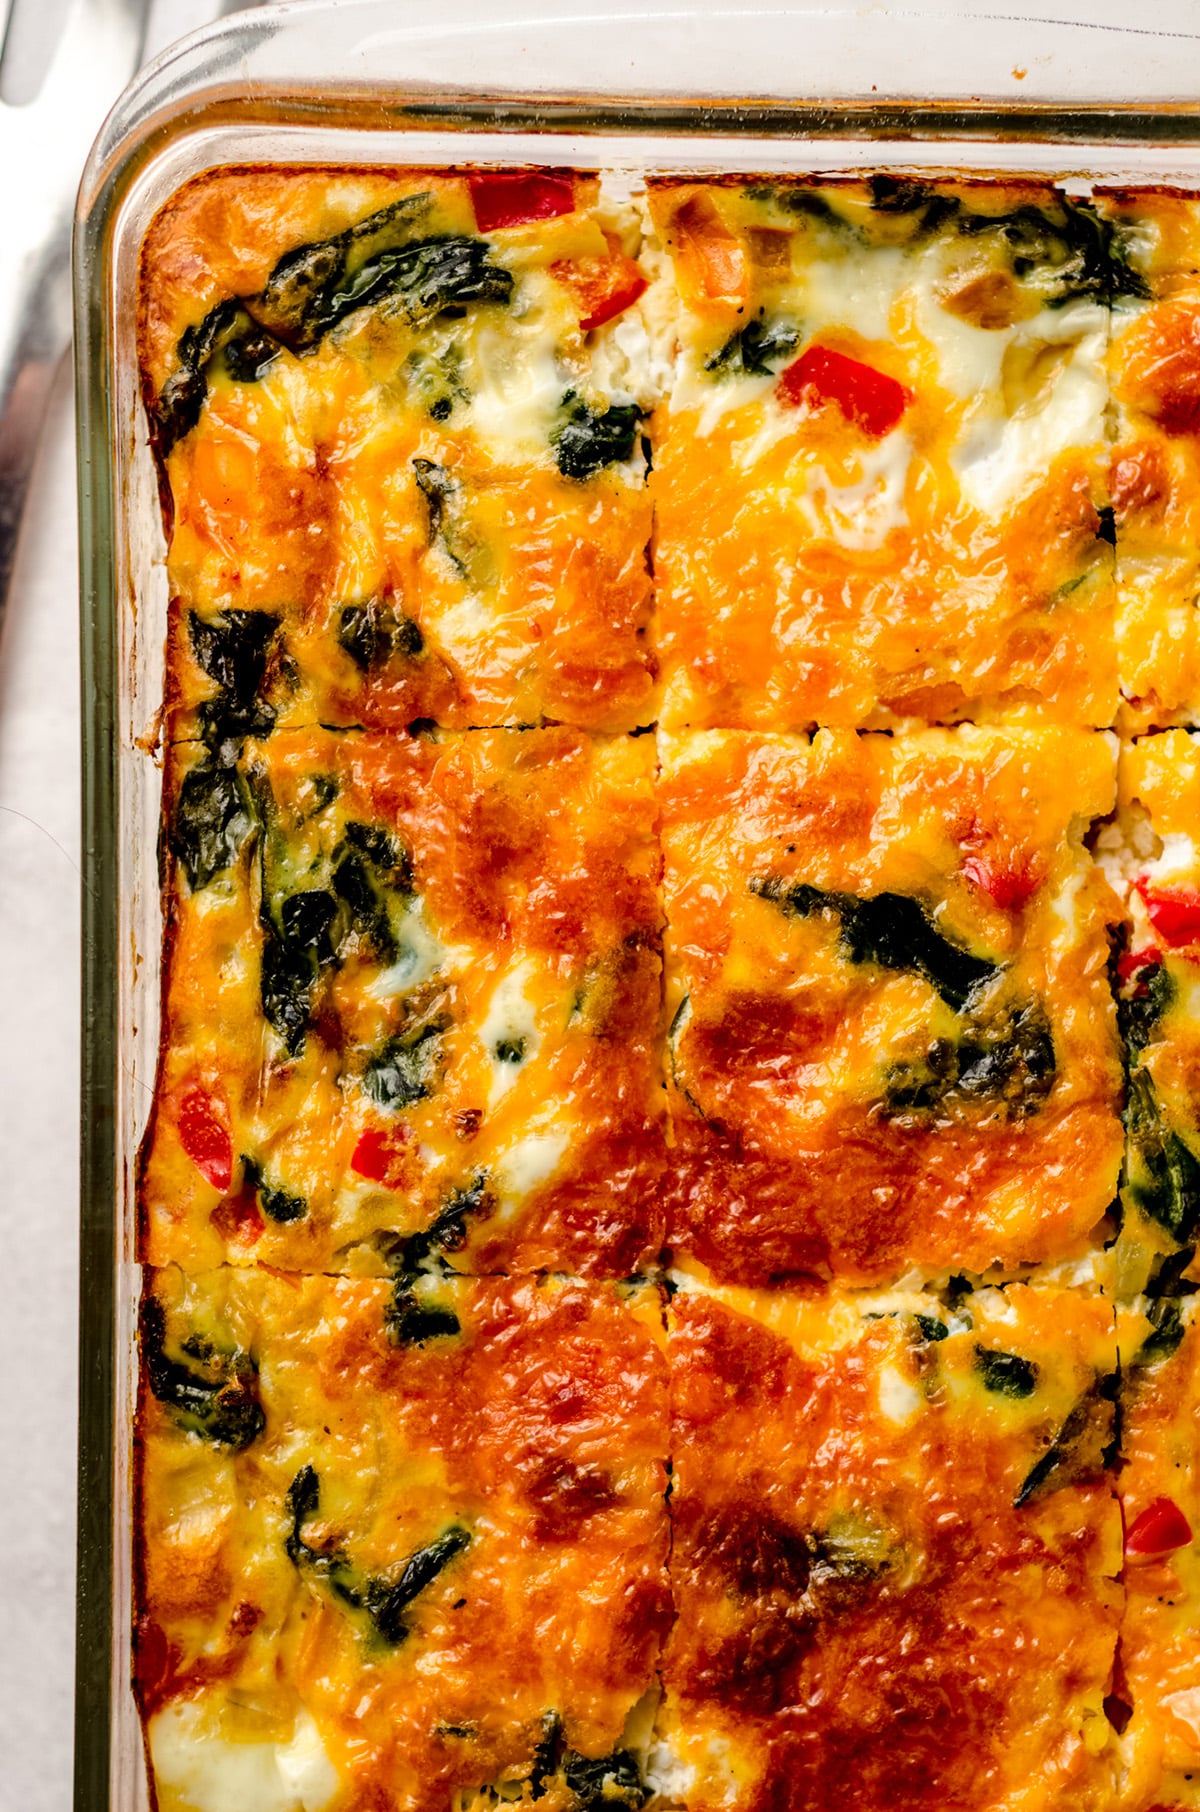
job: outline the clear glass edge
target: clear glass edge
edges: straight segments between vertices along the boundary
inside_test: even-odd
[[[578,136],[620,135],[587,148],[599,163],[646,166],[675,153],[686,166],[716,167],[743,151],[742,168],[835,168],[869,159],[932,167],[1050,168],[1081,175],[1103,162],[1111,179],[1200,181],[1200,109],[966,102],[951,107],[847,95],[835,105],[777,97],[748,103],[673,93],[597,96],[417,87],[387,93],[350,83],[319,98],[302,86],[256,81],[252,92],[228,87],[229,69],[272,46],[301,39],[329,5],[227,20],[162,57],[122,98],[102,130],[81,187],[75,242],[76,380],[79,480],[83,735],[83,900],[79,1464],[75,1796],[76,1812],[128,1812],[147,1803],[128,1677],[131,1559],[128,1502],[136,1283],[127,1220],[132,1154],[121,1127],[118,1083],[138,988],[133,945],[123,937],[137,913],[125,885],[155,872],[155,851],[145,847],[145,800],[135,828],[121,779],[137,705],[124,692],[119,650],[131,642],[122,593],[136,616],[123,547],[128,468],[138,457],[130,419],[118,420],[118,391],[131,392],[115,361],[117,228],[128,233],[134,190],[171,166],[235,161],[223,147],[229,134],[283,134],[285,161],[427,163],[434,143],[449,133],[461,161],[537,156],[538,162],[579,161]],[[672,14],[713,29],[757,7]],[[377,0],[354,0],[337,14],[380,17]],[[138,1002],[144,1026],[157,1018],[144,985]]]

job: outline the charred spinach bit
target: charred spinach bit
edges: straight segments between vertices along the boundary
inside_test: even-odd
[[[583,481],[611,464],[627,461],[632,455],[642,414],[636,405],[612,405],[603,413],[594,412],[585,401],[573,392],[567,392],[562,399],[563,423],[552,436],[558,469],[565,477]]]
[[[1170,1126],[1162,1110],[1152,1078],[1143,1066],[1130,1075],[1125,1120],[1127,1136],[1126,1166],[1128,1195],[1135,1205],[1180,1244],[1192,1241],[1200,1227],[1200,1163],[1184,1140]]]
[[[303,1218],[307,1212],[307,1204],[304,1198],[267,1183],[263,1176],[261,1167],[253,1158],[243,1157],[243,1177],[247,1185],[254,1190],[263,1213],[270,1219],[278,1223],[286,1224]]]
[[[526,1047],[524,1038],[519,1037],[514,1039],[501,1038],[494,1047],[494,1055],[499,1062],[510,1064],[519,1064],[524,1060]]]
[[[961,1037],[933,1041],[920,1064],[896,1065],[889,1075],[882,1104],[885,1115],[930,1114],[955,1102],[992,1104],[1008,1119],[1023,1119],[1036,1112],[1052,1089],[1057,1068],[1051,1027],[1040,1001],[1031,1001],[1015,1007],[1009,1005],[986,1016],[967,1016]]]
[[[338,907],[333,895],[322,889],[305,890],[286,896],[280,904],[278,922],[272,915],[265,887],[261,917],[264,935],[261,963],[261,999],[265,1017],[281,1038],[289,1055],[297,1056],[304,1045],[315,987],[323,965],[333,958],[330,932]]]
[[[830,891],[805,883],[791,883],[778,876],[753,877],[749,890],[789,914],[802,917],[821,916],[838,920],[840,945],[848,960],[916,974],[926,980],[952,1009],[962,1011],[974,994],[1002,973],[1002,966],[979,957],[942,935],[917,899],[888,891],[868,897]]]
[[[373,598],[364,603],[342,606],[337,635],[338,643],[362,672],[370,672],[384,666],[396,656],[414,661],[424,650],[424,640],[418,624],[405,614],[396,612],[381,600]]]
[[[1103,1472],[1115,1457],[1117,1414],[1118,1377],[1115,1373],[1097,1378],[1092,1386],[1072,1409],[1049,1447],[1028,1473],[1014,1500],[1014,1506],[1019,1508],[1037,1497]]]
[[[800,333],[797,327],[785,321],[769,321],[759,318],[752,321],[731,336],[720,349],[705,362],[705,370],[752,375],[772,375],[800,342]]]
[[[207,752],[182,778],[166,836],[168,849],[183,869],[192,892],[202,889],[235,863],[255,824],[251,798],[237,762],[235,745],[223,744]]]
[[[1196,1245],[1189,1244],[1172,1254],[1159,1257],[1155,1262],[1145,1289],[1148,1305],[1145,1311],[1152,1329],[1125,1368],[1126,1381],[1133,1382],[1139,1370],[1159,1363],[1174,1354],[1187,1331],[1181,1303],[1200,1289],[1200,1285],[1184,1276],[1196,1256]]]
[[[917,1313],[914,1318],[922,1339],[928,1342],[940,1342],[948,1338],[949,1331],[946,1325],[938,1318]]]
[[[141,1310],[141,1349],[147,1377],[153,1395],[172,1410],[187,1430],[237,1453],[249,1446],[265,1428],[265,1415],[258,1397],[258,1370],[249,1354],[239,1351],[224,1353],[194,1337],[184,1343],[181,1350],[197,1363],[195,1367],[166,1354],[166,1327],[164,1307],[155,1297],[147,1297]]]
[[[352,931],[369,946],[378,960],[385,964],[395,961],[397,946],[386,903],[389,895],[405,897],[412,893],[412,869],[407,850],[384,828],[351,821],[345,827],[343,840],[333,854],[332,889],[342,906],[345,928],[337,943],[340,950],[346,931]]]
[[[1026,203],[999,217],[975,213],[961,205],[956,212],[956,226],[966,236],[995,231],[1002,233],[1010,248],[1013,274],[1020,278],[1044,271],[1057,288],[1045,300],[1053,308],[1079,298],[1109,304],[1121,297],[1149,298],[1150,290],[1144,278],[1129,265],[1124,241],[1114,224],[1100,216],[1091,202],[1060,195],[1053,214]]]
[[[176,368],[164,384],[152,413],[154,438],[163,459],[197,423],[207,395],[210,373],[220,357],[230,377],[240,382],[257,380],[280,353],[281,347],[255,323],[242,301],[233,297],[214,306],[199,323],[186,329],[176,346]]]
[[[629,1812],[639,1812],[651,1795],[641,1776],[635,1755],[622,1747],[601,1758],[586,1757],[565,1744],[560,1716],[552,1711],[543,1717],[543,1734],[536,1748],[527,1782],[530,1800],[541,1799],[555,1782],[561,1782],[573,1798],[570,1812],[616,1812],[623,1807]]]
[[[1161,1020],[1175,997],[1175,985],[1165,964],[1160,961],[1136,974],[1126,989],[1118,993],[1117,1008],[1119,1032],[1131,1057],[1138,1057],[1156,1035]]]
[[[1105,542],[1115,548],[1116,544],[1116,533],[1115,512],[1113,506],[1105,505],[1100,507],[1097,513],[1098,517],[1098,525],[1095,532],[1097,539]]]
[[[302,1526],[319,1508],[320,1484],[318,1472],[308,1463],[296,1474],[286,1494],[284,1507],[293,1527],[285,1540],[285,1552],[298,1570],[306,1570],[325,1581],[334,1595],[353,1608],[365,1612],[378,1635],[391,1646],[399,1646],[410,1633],[403,1612],[472,1541],[470,1532],[455,1525],[409,1557],[396,1578],[363,1576],[343,1552],[336,1549],[326,1552],[309,1546],[303,1539]]]
[[[870,177],[869,182],[873,208],[878,212],[899,215],[920,215],[920,220],[915,223],[914,238],[925,238],[956,213],[960,205],[954,197],[940,194],[924,182],[880,174]]]
[[[649,1790],[642,1780],[635,1755],[625,1749],[616,1749],[606,1757],[592,1759],[567,1749],[564,1753],[561,1765],[562,1776],[569,1791],[574,1795],[578,1812],[610,1812],[614,1806],[626,1807],[638,1812],[650,1798]]]
[[[974,1363],[988,1392],[1022,1400],[1032,1395],[1036,1387],[1038,1368],[1034,1363],[1020,1356],[986,1348],[976,1343],[974,1350]]]
[[[431,1019],[419,1019],[410,1027],[393,1036],[368,1062],[363,1075],[363,1086],[369,1097],[387,1111],[400,1111],[432,1093],[441,1046],[441,1037],[452,1022],[441,1013]]]
[[[428,1339],[453,1335],[460,1331],[459,1319],[451,1310],[422,1302],[415,1288],[416,1279],[441,1263],[443,1254],[459,1250],[466,1241],[468,1216],[489,1214],[493,1205],[486,1178],[480,1175],[465,1187],[454,1190],[428,1228],[398,1241],[392,1260],[395,1276],[392,1298],[385,1319],[388,1338],[396,1345],[421,1345]]]
[[[268,664],[280,629],[280,619],[266,612],[229,608],[208,620],[191,611],[188,617],[188,635],[198,664],[218,688],[216,696],[201,705],[201,730],[205,740],[214,741],[229,737],[264,736],[274,727],[276,712],[259,697],[267,675]]]
[[[457,498],[461,488],[459,481],[448,473],[445,468],[426,458],[414,458],[411,463],[417,485],[426,501],[428,513],[430,544],[440,543],[452,565],[462,578],[469,578],[468,563],[454,547],[452,538],[447,531],[448,505]]]

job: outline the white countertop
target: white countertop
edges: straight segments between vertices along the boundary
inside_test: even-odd
[[[70,385],[65,364],[50,409],[11,601],[0,637],[0,1094],[0,1378],[6,1549],[0,1603],[0,1812],[63,1812],[70,1804],[74,1589],[79,908],[79,729],[74,461]],[[156,0],[151,26],[155,47],[219,10],[214,0]],[[1196,29],[1195,0],[1154,0],[1130,30]],[[1066,0],[1051,13],[1129,24],[1125,0]],[[963,0],[962,13],[1024,10]],[[11,173],[0,170],[0,198]],[[1200,65],[1192,88],[1200,94]]]

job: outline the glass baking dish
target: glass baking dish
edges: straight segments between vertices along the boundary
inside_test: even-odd
[[[78,1812],[134,1812],[149,1805],[130,1671],[130,1610],[133,1575],[131,1473],[138,1270],[134,1254],[134,1169],[157,1061],[160,912],[156,858],[161,774],[153,753],[168,599],[157,483],[140,408],[136,358],[136,275],[141,237],[158,207],[188,178],[223,163],[563,164],[602,169],[633,186],[646,170],[841,172],[859,168],[1049,174],[1069,184],[1110,181],[1200,188],[1199,86],[1200,31],[1002,17],[883,6],[870,12],[739,3],[597,14],[582,0],[557,4],[553,18],[513,19],[510,0],[440,0],[436,20],[385,0],[313,0],[237,16],[191,38],[146,70],[109,116],[84,174],[77,215],[75,289],[80,492],[84,801],[81,1341],[75,1801]]]

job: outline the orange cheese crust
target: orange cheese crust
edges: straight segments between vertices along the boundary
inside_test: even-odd
[[[1119,1812],[1145,1812],[1154,1807],[1188,1808],[1200,1804],[1200,1636],[1197,1632],[1197,1606],[1200,1601],[1200,1415],[1200,1335],[1195,1306],[1196,1282],[1184,1276],[1182,1294],[1153,1297],[1121,1317],[1121,1351],[1124,1379],[1120,1491],[1127,1544],[1124,1578],[1126,1599],[1121,1631],[1121,1696],[1131,1714],[1122,1735],[1124,1770]],[[1164,1502],[1182,1516],[1182,1526],[1174,1528],[1162,1513]]]
[[[1120,1522],[1101,1457],[1114,1428],[1110,1393],[1116,1354],[1111,1308],[1094,1296],[1017,1286],[971,1295],[950,1312],[931,1297],[880,1299],[686,1288],[673,1297],[670,1314],[673,1481],[672,1581],[677,1614],[662,1666],[667,1698],[659,1720],[689,1812],[821,1806],[823,1812],[877,1812],[940,1805],[962,1812],[1099,1812],[1113,1806],[1113,1738],[1102,1708],[1112,1668],[1119,1610]]]
[[[423,717],[453,728],[561,720],[605,732],[653,721],[655,664],[648,637],[650,504],[639,466],[635,401],[609,384],[599,368],[608,327],[587,328],[596,285],[613,277],[632,301],[645,284],[622,244],[630,225],[597,213],[595,178],[575,177],[575,207],[557,217],[479,231],[466,177],[434,172],[245,169],[214,172],[185,187],[152,223],[142,254],[140,346],[148,410],[162,462],[172,595],[167,698],[168,735],[193,736],[220,699],[218,669],[201,640],[206,624],[220,632],[232,612],[259,612],[274,632],[248,687],[259,724],[399,727]],[[368,288],[363,272],[383,268],[384,293],[358,308],[304,318],[305,286],[330,277],[321,255],[331,246],[350,259],[341,289]],[[602,418],[615,403],[624,414],[620,449],[580,470],[557,447],[557,436],[580,409]],[[427,259],[430,264],[398,290],[387,288],[387,259]],[[222,328],[214,310],[240,308],[239,324]]]
[[[153,1264],[267,1263],[302,1270],[387,1269],[401,1243],[455,1204],[468,1206],[453,1228],[454,1263],[473,1271],[555,1269],[620,1277],[655,1257],[661,1244],[660,913],[650,739],[595,740],[564,730],[409,736],[280,731],[224,768],[197,745],[176,745],[169,780],[169,948],[159,1086],[141,1165],[142,1253]],[[226,865],[213,871],[214,825],[230,824]]]
[[[757,1283],[803,1271],[860,1283],[898,1277],[907,1267],[984,1271],[1079,1253],[1114,1197],[1121,1152],[1121,1070],[1107,976],[1108,924],[1120,918],[1117,901],[1080,841],[1089,818],[1112,806],[1113,754],[1104,736],[962,727],[891,738],[828,732],[806,739],[711,731],[666,742],[661,788],[673,1150],[667,1238],[724,1280]]]
[[[162,1812],[189,1805],[170,1740],[181,1719],[193,1745],[287,1742],[301,1717],[313,1723],[337,1781],[329,1812],[387,1806],[398,1812],[443,1812],[458,1795],[527,1777],[552,1726],[559,1756],[605,1757],[622,1747],[627,1721],[650,1686],[668,1616],[666,1479],[667,1391],[659,1292],[553,1280],[436,1280],[436,1301],[459,1327],[415,1347],[388,1342],[385,1283],[226,1270],[187,1278],[173,1270],[149,1274],[142,1343],[153,1354],[139,1409],[141,1552],[136,1680]],[[205,1388],[225,1366],[223,1408]],[[427,1554],[417,1591],[404,1564]],[[572,1802],[561,1786],[545,1800],[552,1812]]]
[[[1117,707],[1111,557],[1100,512],[1107,500],[1102,362],[1107,319],[1102,290],[1078,283],[1071,247],[1086,217],[1048,184],[908,184],[881,178],[815,187],[776,179],[649,183],[650,214],[670,258],[682,364],[671,394],[654,415],[655,571],[665,726],[785,729],[987,717],[1039,703],[1061,722],[1107,725]]]
[[[1195,197],[1145,190],[1100,192],[1100,204],[1122,233],[1131,264],[1143,280],[1144,295],[1126,299],[1113,315],[1108,370],[1113,441],[1110,482],[1117,548],[1117,633],[1122,697],[1121,726],[1129,732],[1196,720],[1200,705],[1200,658],[1195,607],[1200,588],[1200,474],[1196,435],[1200,425],[1200,220]]]

